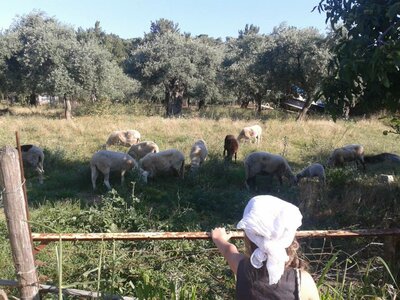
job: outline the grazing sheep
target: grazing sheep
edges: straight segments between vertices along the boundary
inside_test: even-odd
[[[150,153],[145,156],[139,161],[139,165],[141,169],[141,174],[144,182],[147,183],[149,177],[153,178],[161,174],[168,174],[179,175],[182,179],[184,176],[184,165],[185,159],[183,153],[176,149],[169,149],[155,153]]]
[[[323,165],[318,163],[314,163],[304,169],[296,175],[297,181],[300,181],[301,178],[309,178],[318,177],[320,183],[326,184],[325,183],[326,178],[325,174],[325,170]]]
[[[245,169],[245,184],[248,190],[251,186],[255,186],[256,180],[256,175],[261,174],[275,175],[278,179],[281,186],[282,184],[282,176],[284,176],[290,180],[292,184],[296,184],[297,180],[288,163],[284,157],[266,152],[255,152],[246,156],[244,163]]]
[[[36,146],[32,145],[21,145],[21,152],[23,163],[27,166],[32,168],[37,171],[39,178],[39,183],[42,184],[43,182],[43,178],[44,170],[43,166],[44,160],[44,154],[42,149]]]
[[[131,146],[127,153],[131,156],[137,161],[149,153],[155,153],[159,152],[159,148],[157,144],[155,142],[151,141],[145,141]]]
[[[373,155],[369,155],[364,157],[365,164],[366,163],[378,163],[388,161],[386,162],[400,163],[400,156],[392,153],[379,153],[381,154]]]
[[[128,130],[124,131],[115,131],[110,134],[104,147],[106,150],[108,146],[115,145],[121,145],[126,147],[130,147],[135,144],[139,142],[141,137],[140,133],[136,130]]]
[[[191,149],[190,153],[191,165],[191,171],[196,171],[204,161],[205,161],[208,154],[208,150],[205,141],[201,139],[198,139],[194,144]]]
[[[121,175],[121,185],[124,181],[124,177],[125,173],[133,168],[138,168],[137,162],[129,155],[121,152],[117,152],[106,150],[100,150],[93,155],[90,162],[92,184],[95,191],[96,187],[96,181],[100,171],[104,176],[104,183],[108,189],[112,189],[109,182],[109,175],[111,171],[119,171]]]
[[[365,171],[364,152],[364,148],[362,145],[356,144],[350,144],[334,150],[330,156],[327,165],[331,167],[343,167],[345,162],[350,162],[355,161],[357,166],[360,163]]]
[[[233,156],[235,156],[235,163],[237,160],[237,154],[239,147],[239,143],[237,139],[232,135],[226,135],[224,143],[224,147],[223,156],[224,156],[226,161],[232,161]],[[225,156],[225,152],[226,154],[226,158]]]
[[[262,129],[259,125],[254,125],[252,126],[246,127],[242,129],[237,139],[239,142],[243,139],[246,141],[250,140],[251,141],[253,140],[257,142],[258,145],[261,141]]]

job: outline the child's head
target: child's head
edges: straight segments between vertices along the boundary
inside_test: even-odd
[[[272,285],[279,280],[284,271],[285,266],[299,266],[299,261],[297,257],[297,250],[299,246],[295,238],[296,229],[301,225],[302,215],[297,207],[276,197],[264,195],[266,196],[257,196],[250,199],[244,211],[242,220],[238,223],[237,227],[244,230],[246,247],[250,256],[251,265],[256,268],[261,268],[265,260],[270,279],[269,281]]]

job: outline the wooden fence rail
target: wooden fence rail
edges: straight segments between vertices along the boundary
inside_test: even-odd
[[[33,241],[45,242],[45,243],[57,241],[89,241],[122,240],[128,241],[143,240],[169,240],[184,239],[193,240],[210,239],[210,232],[128,232],[126,233],[32,233]],[[378,236],[387,236],[400,235],[400,228],[394,228],[390,229],[368,229],[346,230],[321,230],[299,231],[295,235],[298,239],[307,238],[338,238],[355,237]],[[232,239],[239,239],[243,238],[243,231],[232,231]]]

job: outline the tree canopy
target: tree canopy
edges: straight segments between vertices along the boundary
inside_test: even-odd
[[[0,43],[2,58],[0,65],[4,79],[1,89],[6,93],[16,93],[20,95],[33,95],[41,94],[58,95],[69,94],[76,99],[87,99],[108,98],[114,100],[123,100],[138,88],[138,83],[127,77],[117,65],[109,51],[92,39],[83,40],[79,41],[73,28],[61,24],[53,18],[47,16],[42,12],[34,12],[16,20],[14,24],[2,34]]]
[[[164,94],[164,101],[166,108],[167,115],[172,115],[180,113],[181,108],[184,95],[190,94],[191,96],[205,99],[214,97],[217,92],[215,86],[217,79],[218,68],[222,59],[222,52],[218,52],[218,47],[213,47],[201,39],[194,39],[189,36],[180,34],[178,28],[164,20],[163,22],[169,24],[168,28],[173,28],[173,30],[163,30],[161,34],[157,28],[156,34],[149,34],[137,48],[132,53],[129,63],[129,72],[136,79],[142,82],[145,89],[149,86],[158,87],[158,96],[161,90]]]
[[[360,0],[321,0],[318,6],[319,12],[325,12],[332,28],[336,41],[332,50],[334,57],[331,66],[329,79],[325,81],[323,90],[327,100],[336,109],[335,116],[340,115],[343,107],[349,106],[354,107],[360,112],[372,112],[382,109],[398,110],[400,102],[400,91],[397,86],[400,79],[400,45],[399,41],[400,13],[400,1]]]

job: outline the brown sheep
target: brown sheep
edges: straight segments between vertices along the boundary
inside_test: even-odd
[[[233,155],[235,158],[235,163],[237,160],[237,154],[239,147],[239,143],[237,139],[232,135],[226,135],[224,143],[224,148],[223,155],[227,161],[232,161]],[[226,152],[226,157],[225,155]]]

